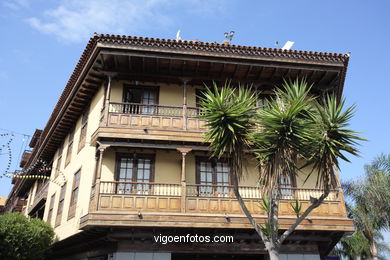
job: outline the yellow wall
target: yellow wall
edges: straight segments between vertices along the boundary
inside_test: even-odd
[[[69,164],[65,166],[66,157],[68,146],[68,135],[64,140],[61,165],[60,169],[63,174],[59,174],[56,181],[62,183],[61,179],[64,177],[67,183],[63,211],[61,225],[55,228],[57,239],[63,239],[78,232],[79,223],[80,217],[88,213],[89,204],[89,200],[95,167],[95,158],[96,148],[90,144],[91,136],[98,129],[103,101],[103,88],[101,88],[92,99],[89,109],[89,113],[86,138],[86,142],[84,148],[78,151],[81,127],[81,116],[75,126],[75,130],[72,153],[71,160]],[[48,193],[44,216],[44,220],[47,220],[51,196],[56,193],[51,223],[54,227],[56,218],[61,186],[52,181],[49,185]],[[73,179],[74,175],[80,168],[81,171],[78,198],[75,215],[74,217],[68,220],[68,214],[73,185]],[[50,179],[54,180],[55,170],[57,166],[58,150],[53,158],[53,168]]]

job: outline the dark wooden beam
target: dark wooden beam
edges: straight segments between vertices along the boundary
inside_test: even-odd
[[[243,66],[244,65],[251,66],[249,65],[257,66],[261,66],[271,68],[289,68],[293,69],[316,70],[325,70],[329,71],[336,72],[340,71],[344,66],[344,64],[338,63],[314,62],[305,61],[299,62],[296,61],[292,62],[288,60],[284,61],[279,61],[263,59],[253,58],[248,57],[247,59],[242,58],[238,59],[237,58],[221,57],[209,57],[186,55],[163,54],[140,52],[128,52],[109,50],[102,50],[101,52],[108,55],[126,56],[130,55],[136,57],[149,57],[174,60],[189,60],[193,61],[206,62],[223,63]]]

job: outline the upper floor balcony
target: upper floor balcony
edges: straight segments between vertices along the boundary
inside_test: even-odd
[[[108,115],[106,126],[108,127],[121,128],[132,128],[158,130],[187,131],[200,133],[206,131],[205,121],[199,118],[200,109],[195,107],[159,105],[151,104],[130,103],[118,102],[109,102]]]
[[[106,98],[101,113],[99,127],[93,137],[93,141],[99,138],[113,138],[146,139],[176,141],[203,142],[206,122],[199,118],[200,111],[198,94],[201,89],[187,86],[175,85],[160,84],[156,83],[152,85],[145,83],[145,85],[131,84],[118,81],[113,81],[110,88],[110,95]]]

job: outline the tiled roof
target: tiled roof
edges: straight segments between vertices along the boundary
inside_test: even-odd
[[[245,56],[270,57],[278,57],[307,60],[314,60],[328,62],[345,62],[348,58],[350,54],[345,54],[321,52],[294,50],[283,50],[279,48],[269,48],[249,46],[245,46],[230,44],[224,44],[196,41],[166,39],[142,37],[127,36],[103,34],[96,34],[90,40],[103,43],[109,43],[121,45],[152,47],[175,50],[191,50],[219,53],[233,54]]]

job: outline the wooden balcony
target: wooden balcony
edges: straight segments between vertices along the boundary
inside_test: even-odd
[[[205,121],[198,117],[200,112],[199,108],[182,106],[172,106],[129,103],[110,102],[108,106],[102,112],[100,127],[94,135],[94,138],[99,137],[122,138],[136,138],[155,139],[181,141],[202,142],[204,133],[206,129],[205,125]]]
[[[37,191],[33,200],[33,204],[29,207],[28,212],[29,210],[29,214],[33,214],[35,212],[46,202],[47,198],[49,183],[50,182],[46,182],[41,188],[39,191]]]
[[[104,181],[97,185],[98,192],[94,193],[99,197],[91,196],[90,213],[82,218],[80,223],[81,229],[96,225],[101,226],[165,226],[198,227],[251,228],[234,195],[232,186],[202,185],[190,185],[163,183],[145,183]],[[346,216],[342,192],[337,190],[333,190],[323,204],[312,212],[306,220],[300,225],[298,229],[321,230],[332,230],[353,231],[353,224]],[[322,193],[320,189],[288,188],[282,190],[282,198],[279,211],[281,228],[286,228],[291,225],[296,217],[290,204],[297,199],[302,203],[302,211],[310,204],[310,197],[319,197]],[[261,209],[261,194],[258,187],[248,186],[241,186],[240,191],[248,208],[259,222],[264,223],[267,214]]]

